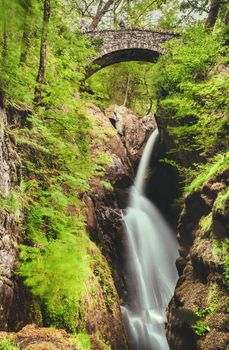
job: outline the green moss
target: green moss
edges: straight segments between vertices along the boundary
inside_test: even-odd
[[[219,209],[223,209],[227,206],[225,205],[229,205],[229,190],[227,189],[223,189],[225,190],[220,191],[214,203],[214,209],[218,210]]]
[[[103,186],[106,191],[112,192],[114,189],[112,185],[109,181],[102,181]]]
[[[19,347],[16,346],[14,342],[10,339],[7,338],[3,340],[0,340],[0,350],[19,350]]]
[[[216,238],[213,237],[212,240],[212,251],[213,257],[218,261],[227,259],[226,258],[228,253],[229,245],[229,239],[225,239],[220,241]]]
[[[229,258],[228,254],[225,258],[224,269],[224,273],[227,283],[229,289]]]
[[[227,238],[223,240],[219,241],[218,239],[213,237],[212,240],[212,254],[216,261],[223,261],[224,265],[224,275],[226,279],[228,285],[229,287],[229,259],[228,255],[229,247],[229,239]]]
[[[208,233],[211,229],[212,223],[212,213],[210,213],[206,216],[202,217],[199,224],[200,224],[200,226],[204,233]]]
[[[77,344],[79,348],[79,349],[86,350],[91,350],[91,344],[89,335],[86,333],[81,332],[83,333],[78,333],[76,337],[77,339]]]
[[[111,350],[111,347],[109,343],[108,344],[108,340],[107,342],[100,333],[100,332],[97,331],[96,334],[96,339],[98,343],[99,341],[100,347],[101,345],[103,349],[106,350]]]
[[[100,285],[102,289],[105,303],[105,305],[110,311],[114,312],[113,307],[117,299],[117,296],[115,292],[115,288],[113,282],[111,272],[109,267],[108,264],[104,258],[101,254],[96,254],[93,259],[93,270],[97,280]]]

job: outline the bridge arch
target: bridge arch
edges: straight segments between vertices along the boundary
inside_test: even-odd
[[[134,29],[123,29],[119,30],[105,30],[93,32],[87,32],[87,34],[92,40],[95,46],[99,48],[99,55],[91,59],[92,66],[88,68],[86,76],[87,78],[99,70],[107,66],[117,63],[129,61],[134,61],[153,62],[157,61],[158,57],[166,51],[162,46],[162,44],[169,40],[178,36],[177,34],[168,32]]]

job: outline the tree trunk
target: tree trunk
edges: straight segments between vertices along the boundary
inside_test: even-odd
[[[95,30],[102,19],[103,17],[107,12],[110,8],[114,2],[116,0],[108,0],[100,10],[98,11],[97,12],[90,26],[90,30]]]
[[[22,45],[20,60],[20,63],[23,64],[27,62],[27,58],[30,47],[31,49],[32,43],[31,45],[32,31],[32,21],[33,13],[32,4],[31,0],[27,0],[26,3],[26,12],[24,26],[23,30]]]
[[[221,0],[212,0],[211,3],[210,8],[206,22],[206,27],[209,28],[213,28],[216,22],[220,8],[221,4]]]
[[[130,73],[128,73],[126,85],[126,90],[125,97],[124,101],[123,106],[126,107],[128,99],[129,89],[130,77]]]
[[[40,105],[42,101],[42,86],[44,82],[45,73],[46,67],[47,44],[48,38],[48,26],[50,17],[51,7],[50,0],[44,0],[44,12],[43,23],[41,39],[40,54],[40,61],[37,79],[37,85],[35,91],[35,95],[34,102],[38,105]]]
[[[225,19],[225,25],[227,25],[228,27],[229,23],[229,10],[226,14]]]

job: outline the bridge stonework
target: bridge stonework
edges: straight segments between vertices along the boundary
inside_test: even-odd
[[[98,47],[99,45],[99,54],[97,57],[93,57],[92,61],[96,66],[88,70],[88,76],[92,75],[95,72],[102,68],[110,65],[116,63],[128,61],[133,61],[154,62],[158,59],[159,55],[164,53],[166,49],[162,47],[162,44],[178,36],[177,34],[168,32],[133,29],[123,29],[119,30],[107,30],[91,32],[87,32],[87,34]]]

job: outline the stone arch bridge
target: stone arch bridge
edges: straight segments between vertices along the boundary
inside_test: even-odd
[[[102,68],[117,63],[128,61],[133,61],[154,62],[158,59],[159,55],[167,51],[162,46],[163,43],[178,36],[178,34],[169,32],[135,29],[122,29],[118,30],[111,30],[93,31],[85,33],[92,39],[93,44],[99,49],[99,56],[91,58],[93,64],[87,71],[87,78]]]

